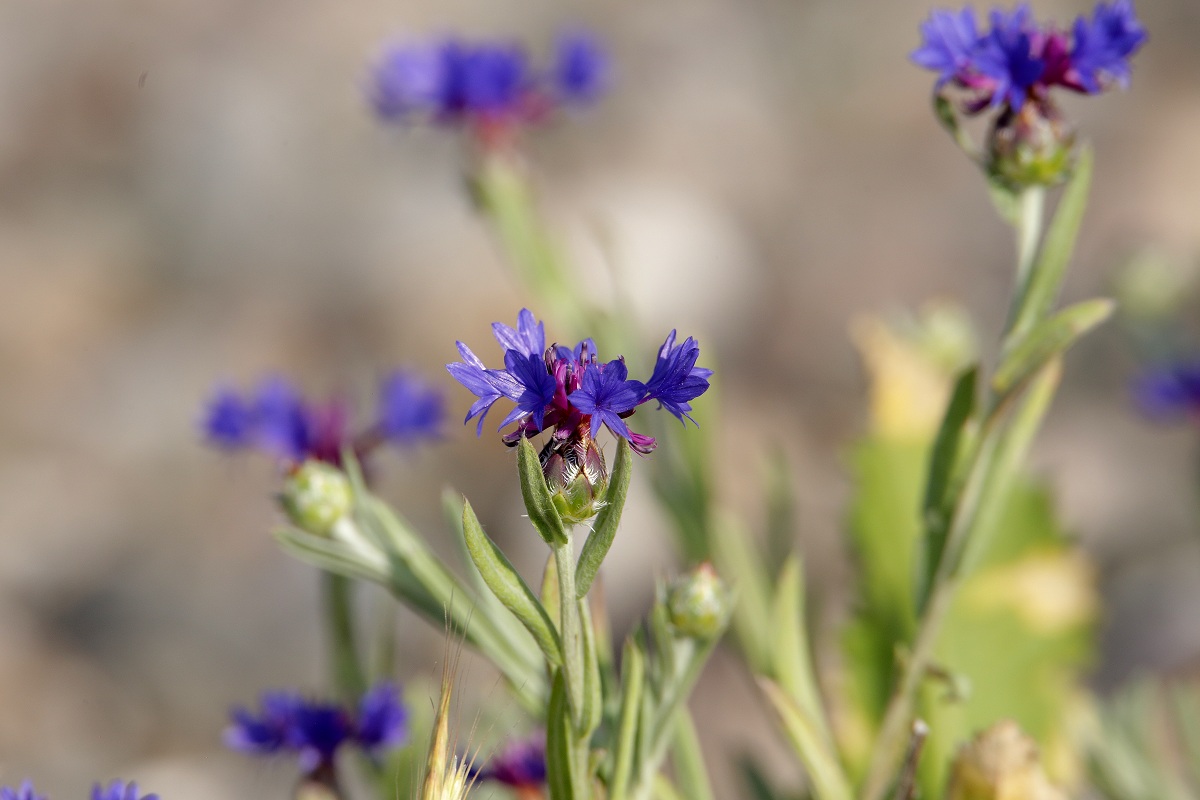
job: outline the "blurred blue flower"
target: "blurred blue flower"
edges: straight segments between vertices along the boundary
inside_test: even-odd
[[[1134,400],[1143,413],[1156,420],[1167,420],[1200,414],[1200,361],[1194,360],[1157,367],[1146,372],[1134,382]]]
[[[493,325],[493,334],[504,352],[505,369],[491,370],[462,342],[456,343],[463,360],[446,365],[449,373],[477,397],[464,422],[480,416],[477,432],[481,432],[483,416],[502,396],[517,404],[501,424],[501,428],[517,422],[517,429],[503,437],[508,444],[553,428],[555,442],[577,444],[580,436],[595,437],[603,425],[616,436],[627,439],[638,452],[647,453],[655,448],[655,440],[630,430],[625,420],[642,404],[652,399],[682,420],[691,409],[690,402],[708,389],[711,370],[695,366],[700,346],[691,338],[676,346],[673,330],[662,347],[649,385],[630,379],[623,358],[604,363],[597,361],[594,342],[587,338],[573,349],[556,345],[546,348],[544,326],[526,308],[521,311],[516,329],[497,323]]]
[[[401,122],[424,120],[437,124],[469,127],[485,142],[500,138],[520,125],[539,122],[563,105],[592,103],[606,90],[609,70],[606,52],[595,38],[581,31],[559,37],[553,62],[545,68],[533,66],[521,45],[502,41],[468,41],[452,37],[437,41],[389,45],[370,70],[367,96],[377,115],[384,121]]]
[[[473,771],[472,777],[479,781],[495,781],[516,789],[539,789],[545,784],[547,776],[545,733],[538,731],[525,738],[512,741],[484,767]]]
[[[1081,15],[1074,23],[1071,37],[1052,24],[1039,26],[1026,2],[1009,11],[994,8],[989,15],[990,30],[979,31],[972,8],[959,11],[934,10],[920,27],[921,45],[909,55],[914,64],[938,73],[935,91],[950,83],[969,91],[972,97],[963,104],[967,113],[976,113],[991,106],[1020,111],[1028,99],[1047,103],[1049,90],[1055,86],[1086,94],[1098,94],[1111,83],[1127,86],[1130,75],[1130,59],[1146,40],[1146,33],[1136,16],[1132,0],[1115,0],[1111,4],[1102,2],[1095,7],[1091,21]]]
[[[260,699],[260,710],[256,713],[244,708],[235,708],[231,714],[231,725],[225,730],[224,741],[229,748],[247,755],[266,756],[289,753],[295,755],[304,774],[314,774],[331,766],[339,749],[345,746],[356,747],[369,756],[378,757],[385,751],[400,745],[406,740],[408,714],[395,684],[385,682],[377,685],[364,694],[356,708],[348,708],[338,703],[310,700],[291,690],[264,692]]]
[[[32,783],[26,779],[17,790],[7,787],[0,787],[0,800],[46,800],[43,796],[37,795],[34,790]]]
[[[442,395],[411,373],[395,372],[383,382],[376,420],[365,429],[356,433],[351,430],[349,410],[346,404],[336,399],[325,403],[311,403],[286,379],[276,376],[266,378],[252,394],[243,396],[228,388],[219,388],[210,399],[205,410],[202,426],[206,439],[214,445],[226,450],[253,449],[264,453],[286,465],[293,466],[309,458],[340,465],[343,453],[348,447],[361,459],[381,443],[388,442],[402,446],[412,446],[439,435],[443,414]]]
[[[553,81],[557,96],[565,103],[588,104],[598,99],[607,89],[611,66],[607,52],[593,35],[585,31],[572,31],[560,35],[556,43],[556,52],[553,73]]]
[[[136,783],[128,783],[118,780],[114,780],[107,787],[103,787],[99,784],[94,785],[91,795],[91,800],[159,800],[158,795],[154,794],[141,795]]]

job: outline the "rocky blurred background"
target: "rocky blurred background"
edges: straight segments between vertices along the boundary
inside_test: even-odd
[[[994,332],[1010,285],[1011,242],[976,174],[929,114],[931,76],[905,63],[928,7],[923,0],[662,0],[650,2],[229,0],[4,0],[0,5],[0,753],[0,784],[29,776],[54,797],[80,796],[93,777],[133,777],[172,800],[284,796],[293,772],[223,753],[219,738],[228,708],[270,686],[320,686],[323,668],[312,570],[282,555],[272,541],[274,470],[259,459],[228,459],[203,447],[197,427],[202,403],[217,380],[247,387],[266,371],[286,372],[317,395],[346,390],[365,409],[386,369],[411,364],[446,386],[452,411],[444,444],[381,463],[382,492],[450,553],[437,496],[448,481],[469,495],[490,529],[510,542],[522,567],[536,572],[542,552],[521,518],[509,451],[456,425],[470,398],[443,373],[457,337],[484,345],[491,320],[511,320],[526,301],[464,195],[461,144],[438,131],[383,129],[362,101],[366,64],[385,41],[453,31],[520,38],[541,49],[563,25],[588,25],[610,43],[616,62],[614,93],[594,110],[534,134],[526,144],[546,209],[580,267],[580,292],[604,258],[629,279],[647,331],[696,333],[721,371],[728,500],[754,514],[753,468],[765,447],[782,443],[796,463],[802,543],[831,621],[849,576],[839,532],[847,488],[840,455],[864,418],[862,374],[846,328],[855,315],[915,306],[932,296],[959,298]],[[1095,682],[1105,689],[1142,670],[1191,671],[1200,661],[1196,432],[1151,426],[1133,412],[1126,387],[1136,365],[1116,325],[1069,357],[1065,388],[1034,456],[1037,467],[1060,491],[1062,513],[1100,567],[1107,610]],[[1068,289],[1071,299],[1104,292],[1126,257],[1151,243],[1176,264],[1193,265],[1200,249],[1200,6],[1193,0],[1141,0],[1152,42],[1137,59],[1133,91],[1065,103],[1098,152],[1094,199]],[[606,575],[618,626],[627,626],[649,601],[653,578],[674,565],[665,528],[643,485]],[[748,683],[730,658],[717,658],[694,701],[713,758],[770,741]],[[441,634],[403,617],[403,678],[437,670]],[[1082,0],[1044,2],[1037,13],[1066,21],[1091,6]]]

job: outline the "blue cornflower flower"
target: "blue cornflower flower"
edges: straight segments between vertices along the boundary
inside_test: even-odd
[[[377,685],[364,694],[356,708],[348,708],[338,703],[310,700],[293,691],[266,692],[262,695],[258,715],[244,708],[235,708],[231,715],[231,723],[224,736],[225,746],[247,755],[264,756],[286,753],[294,754],[306,776],[321,773],[332,767],[338,751],[344,746],[355,746],[371,757],[378,757],[386,750],[401,744],[407,736],[407,713],[396,685],[386,682]]]
[[[267,377],[253,394],[243,396],[228,388],[218,389],[207,405],[202,425],[206,438],[213,444],[224,449],[256,449],[291,467],[311,458],[340,466],[343,452],[349,448],[361,459],[383,442],[409,446],[438,436],[443,415],[441,394],[409,373],[396,372],[383,382],[380,405],[375,421],[359,434],[352,434],[348,406],[337,399],[324,403],[311,403],[287,380],[277,376]]]
[[[935,90],[940,91],[947,82],[968,90],[975,96],[963,104],[969,115],[990,107],[1019,112],[1029,99],[1041,105],[1049,104],[1048,91],[1056,86],[1087,94],[1099,93],[1109,81],[1127,87],[1130,75],[1129,60],[1146,40],[1146,33],[1135,13],[1133,0],[1115,0],[1111,3],[1099,2],[1090,21],[1081,15],[1074,23],[1071,37],[1053,25],[1038,25],[1027,2],[1019,4],[1010,12],[994,8],[989,15],[990,29],[986,32],[978,30],[972,8],[959,11],[935,10],[920,27],[922,45],[910,55],[915,64],[938,73]]]
[[[472,770],[472,777],[479,781],[495,781],[518,790],[538,790],[545,784],[547,776],[545,732],[538,731],[525,738],[512,741],[482,769]]]
[[[464,422],[480,416],[477,433],[481,432],[483,415],[503,396],[517,404],[499,427],[517,423],[516,429],[505,436],[506,443],[514,444],[520,439],[553,428],[554,434],[549,447],[564,457],[586,451],[602,425],[640,452],[647,453],[655,448],[655,439],[631,431],[625,421],[643,403],[654,399],[682,420],[691,409],[689,402],[707,390],[712,371],[695,366],[700,346],[691,338],[677,346],[673,330],[662,347],[649,385],[630,379],[623,359],[602,363],[596,357],[595,344],[588,338],[573,348],[556,345],[545,347],[544,326],[527,310],[521,310],[516,330],[497,322],[492,330],[504,353],[505,370],[490,370],[462,341],[457,344],[464,361],[447,364],[448,371],[477,397]],[[544,465],[553,453],[542,453]]]
[[[1149,417],[1160,420],[1167,420],[1190,415],[1200,415],[1200,360],[1192,360],[1159,367],[1149,370],[1137,379],[1134,385],[1134,396],[1139,408]]]
[[[553,73],[553,83],[557,96],[564,102],[579,104],[593,103],[606,90],[610,72],[610,64],[607,53],[593,35],[584,31],[573,31],[559,36],[556,45],[556,52]]]
[[[0,800],[46,800],[45,797],[36,794],[31,781],[25,780],[18,789],[14,789],[7,787],[0,787]]]
[[[379,423],[382,434],[387,440],[403,445],[414,444],[422,439],[435,438],[439,435],[444,414],[444,399],[442,393],[430,386],[417,376],[407,372],[398,371],[391,374],[385,381],[381,390]]]
[[[1101,2],[1095,7],[1090,24],[1083,15],[1077,19],[1073,27],[1074,43],[1071,53],[1071,61],[1080,82],[1089,94],[1101,91],[1103,78],[1111,79],[1123,88],[1128,88],[1131,71],[1129,59],[1147,39],[1146,31],[1136,16],[1132,0],[1116,0],[1111,5]]]
[[[608,71],[605,53],[596,40],[581,32],[559,38],[554,62],[545,68],[534,66],[520,44],[498,41],[465,41],[453,37],[430,43],[390,45],[371,69],[367,91],[369,101],[382,120],[400,122],[423,119],[439,124],[470,128],[485,145],[501,142],[520,125],[540,121],[563,105],[587,103],[596,99],[606,87]]]
[[[128,783],[120,780],[114,780],[106,788],[97,783],[93,787],[90,800],[159,800],[158,795],[154,794],[141,795],[139,791],[137,784],[132,782]]]

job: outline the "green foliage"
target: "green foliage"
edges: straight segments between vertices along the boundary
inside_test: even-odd
[[[974,557],[972,572],[964,577],[935,649],[935,672],[944,680],[927,683],[918,703],[918,714],[930,724],[931,732],[922,761],[921,782],[925,796],[939,796],[950,754],[974,732],[1000,719],[1013,718],[1045,748],[1061,744],[1081,670],[1090,656],[1091,605],[1087,570],[1074,560],[1045,490],[1028,480],[1018,480],[996,503],[995,535],[985,536],[983,550]],[[903,443],[874,438],[861,442],[851,453],[851,468],[856,487],[849,527],[859,572],[859,608],[843,639],[849,694],[842,740],[852,766],[861,770],[873,730],[879,725],[915,626],[915,564],[923,529],[920,512],[929,458],[927,443]],[[1054,590],[1062,590],[1067,608],[1042,607],[1038,601],[1052,602]],[[1038,585],[1038,580],[1058,582],[1051,586]]]

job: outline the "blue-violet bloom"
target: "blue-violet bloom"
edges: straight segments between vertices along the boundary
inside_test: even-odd
[[[0,800],[46,800],[43,796],[37,795],[33,787],[32,782],[25,780],[18,789],[6,787],[0,787]]]
[[[998,107],[1018,113],[1027,101],[1047,103],[1049,90],[1056,86],[1082,93],[1097,94],[1112,84],[1127,86],[1130,75],[1130,59],[1146,41],[1146,32],[1136,15],[1132,0],[1117,0],[1098,3],[1090,20],[1082,15],[1073,24],[1070,36],[1052,24],[1038,25],[1027,2],[1019,4],[1011,11],[996,9],[989,14],[990,30],[978,29],[973,11],[969,7],[960,11],[934,10],[920,28],[922,43],[910,56],[915,64],[938,73],[936,91],[950,82],[973,95],[964,105],[967,114]]]
[[[257,449],[286,465],[293,466],[311,458],[340,466],[343,452],[348,448],[361,459],[380,444],[387,443],[408,447],[439,436],[444,413],[441,393],[410,373],[398,371],[386,378],[382,385],[375,421],[363,430],[352,431],[348,404],[336,399],[325,403],[314,403],[305,398],[289,381],[277,376],[266,378],[255,392],[245,395],[226,387],[219,388],[208,402],[202,425],[207,440],[217,447],[228,450]]]
[[[263,692],[257,714],[245,708],[234,708],[224,739],[229,748],[248,755],[259,756],[291,754],[297,757],[302,770],[307,776],[331,769],[338,750],[344,746],[355,747],[374,759],[403,743],[407,736],[408,713],[395,684],[385,682],[377,685],[364,694],[355,708],[348,708],[340,703],[311,700],[294,691]]]
[[[439,41],[390,45],[372,67],[367,92],[371,105],[382,120],[392,122],[424,120],[440,125],[468,127],[486,143],[498,142],[522,125],[539,122],[558,110],[593,103],[607,87],[609,69],[606,52],[594,37],[577,30],[558,37],[554,61],[545,67],[534,65],[519,44],[501,41],[470,41],[449,37]]]
[[[494,781],[513,788],[521,797],[523,792],[531,797],[541,797],[541,789],[545,786],[547,775],[545,734],[540,730],[527,737],[511,741],[482,768],[473,771],[473,777],[479,781]]]
[[[1190,415],[1194,417],[1200,415],[1200,359],[1166,365],[1149,370],[1137,379],[1134,385],[1134,397],[1139,408],[1148,416],[1157,420],[1170,420]]]
[[[494,403],[504,396],[517,405],[499,427],[518,424],[503,440],[513,446],[521,439],[552,429],[552,439],[542,454],[543,465],[554,452],[577,449],[578,443],[593,440],[602,425],[645,455],[655,448],[655,439],[632,431],[625,421],[642,404],[654,399],[682,422],[691,410],[690,402],[708,390],[711,370],[695,366],[700,347],[692,337],[676,345],[676,332],[672,330],[661,349],[649,382],[630,379],[623,359],[599,362],[594,342],[587,338],[572,349],[555,344],[546,347],[544,327],[528,309],[521,310],[516,329],[496,322],[492,330],[504,353],[505,369],[490,369],[461,341],[457,346],[464,360],[446,365],[449,372],[478,398],[469,410],[464,423],[478,416],[477,432],[481,432],[483,419]]]
[[[139,791],[137,784],[132,782],[128,783],[119,780],[115,780],[106,787],[97,784],[92,788],[91,800],[159,800],[158,795],[154,794],[141,795]]]

